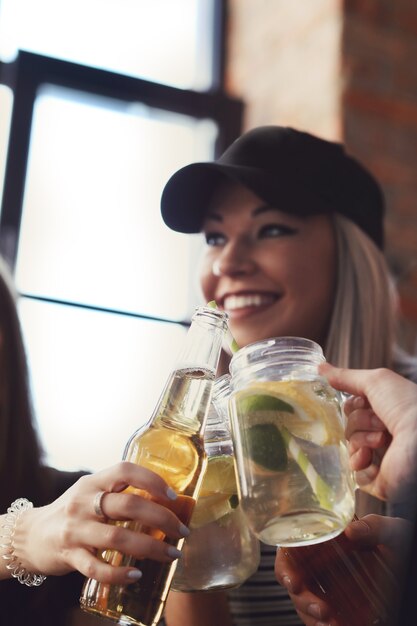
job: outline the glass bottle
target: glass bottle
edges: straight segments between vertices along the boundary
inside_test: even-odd
[[[224,333],[227,327],[227,314],[209,307],[197,307],[181,354],[149,422],[133,434],[125,449],[124,460],[136,463],[154,471],[163,477],[171,488],[178,494],[178,498],[169,505],[184,524],[188,526],[207,462],[203,440],[203,435]],[[87,579],[84,585],[80,603],[84,610],[110,619],[122,625],[150,626],[157,624],[162,614],[177,563],[162,563],[148,559],[139,560],[114,550],[107,550],[102,552],[102,558],[110,564],[136,567],[142,571],[142,577],[136,582],[126,586],[101,583],[92,579]],[[143,526],[138,522],[112,522],[125,527],[145,532],[181,549],[184,539],[172,540],[165,538],[160,531]],[[147,496],[146,492],[129,487],[128,491]]]
[[[171,588],[172,591],[216,591],[238,587],[258,569],[260,558],[260,548],[258,539],[251,532],[238,500],[232,441],[231,440],[228,411],[228,402],[230,394],[230,375],[225,375],[214,381],[213,396],[204,437],[204,444],[208,459],[208,464],[198,499],[190,523],[191,535],[187,538],[182,551],[182,557],[177,567]]]
[[[256,342],[241,349],[233,356],[230,366],[232,377],[231,412],[233,441],[240,486],[240,500],[250,526],[260,540],[270,545],[293,546],[322,542],[340,534],[351,520],[354,512],[354,480],[350,467],[339,396],[318,373],[318,364],[326,361],[318,344],[307,339],[295,337],[280,337]]]

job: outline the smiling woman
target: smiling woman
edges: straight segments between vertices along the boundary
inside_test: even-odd
[[[240,347],[268,337],[288,335],[305,337],[321,344],[327,361],[341,366],[366,368],[389,367],[417,379],[417,363],[399,349],[395,336],[395,293],[383,255],[383,229],[384,199],[378,183],[363,166],[346,153],[342,145],[326,141],[294,129],[270,126],[251,130],[234,142],[216,162],[190,164],[174,174],[165,186],[161,201],[162,215],[168,226],[181,232],[203,232],[207,243],[201,267],[200,280],[205,299],[214,299],[229,313],[231,331]],[[263,545],[261,563],[257,573],[239,588],[228,593],[229,613],[223,620],[232,619],[237,626],[291,626],[300,622],[286,591],[277,585],[274,573],[275,550]],[[191,615],[205,600],[197,595],[171,594],[167,614],[168,626],[177,626],[176,613],[181,606],[182,615]],[[375,510],[376,503],[366,496],[357,500],[358,515]],[[310,616],[308,624],[316,623]]]

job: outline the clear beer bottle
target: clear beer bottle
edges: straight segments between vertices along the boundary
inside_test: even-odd
[[[148,423],[133,434],[126,447],[124,459],[150,469],[159,474],[179,496],[170,506],[185,526],[189,523],[207,463],[203,440],[204,430],[211,400],[212,390],[224,335],[227,325],[227,314],[209,307],[198,307],[192,319],[182,352]],[[126,586],[102,583],[88,578],[84,585],[80,602],[84,610],[110,619],[122,625],[151,626],[157,624],[161,617],[177,563],[162,563],[148,559],[139,560],[114,550],[107,550],[102,553],[102,559],[111,564],[136,567],[142,571],[142,577],[136,582]],[[173,540],[165,538],[161,531],[143,526],[139,522],[121,521],[114,523],[154,536],[180,549],[185,539]],[[151,497],[145,492],[128,486],[128,491],[138,493],[143,497]]]

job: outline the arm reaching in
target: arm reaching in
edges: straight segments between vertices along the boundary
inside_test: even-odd
[[[128,462],[121,462],[112,467],[81,478],[59,498],[49,505],[24,511],[18,518],[13,538],[14,553],[23,567],[28,571],[50,575],[62,575],[76,569],[86,576],[106,583],[125,584],[136,581],[141,574],[132,567],[115,567],[104,562],[96,556],[96,552],[108,548],[122,551],[138,558],[150,558],[163,562],[169,562],[175,558],[168,544],[143,533],[106,523],[107,520],[134,520],[158,529],[171,538],[179,538],[188,534],[188,530],[168,507],[173,507],[176,496],[161,477],[147,469]],[[8,561],[0,557],[0,579],[11,578],[11,572],[6,567]],[[99,503],[104,517],[97,514],[96,495],[105,492]],[[142,491],[143,496],[123,491],[128,485]],[[0,526],[4,523],[5,515],[0,517]]]
[[[380,499],[401,502],[407,500],[414,491],[417,483],[417,385],[388,369],[362,370],[355,370],[336,368],[328,364],[320,365],[320,371],[334,388],[354,395],[345,403],[345,412],[348,419],[346,435],[349,440],[352,469],[356,471],[358,484],[364,490]]]

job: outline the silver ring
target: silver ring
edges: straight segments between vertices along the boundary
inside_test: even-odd
[[[94,499],[93,504],[94,511],[97,516],[102,519],[106,519],[106,515],[104,513],[102,509],[102,501],[104,496],[110,492],[104,491],[100,491],[95,495]]]

